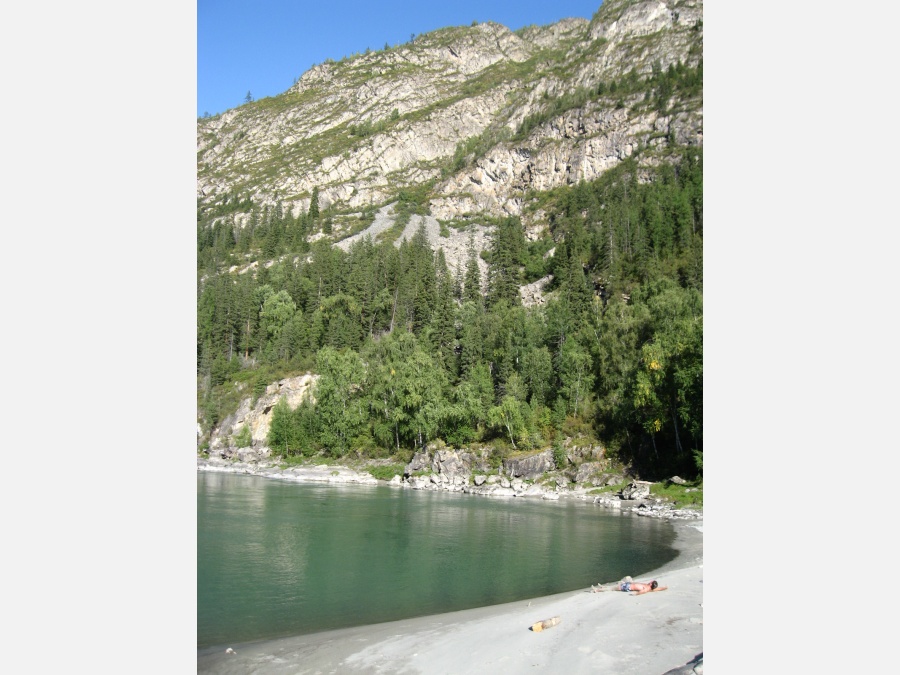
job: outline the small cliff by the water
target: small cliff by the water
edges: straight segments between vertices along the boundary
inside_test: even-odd
[[[245,428],[249,429],[249,448],[259,448],[253,454],[263,457],[270,455],[265,446],[274,408],[280,399],[284,399],[292,410],[296,408],[306,397],[311,396],[312,387],[319,376],[309,373],[300,376],[281,379],[267,386],[264,393],[254,400],[251,395],[243,399],[235,412],[227,416],[209,432],[208,451],[214,455],[233,457],[236,453],[236,439]],[[198,424],[198,438],[204,437]]]

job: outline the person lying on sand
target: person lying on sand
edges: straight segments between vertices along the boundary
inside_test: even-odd
[[[613,584],[591,586],[592,592],[617,591],[629,592],[635,595],[639,595],[650,592],[661,591],[667,590],[666,586],[659,586],[657,580],[652,580],[649,582],[634,582],[629,575],[617,583]]]

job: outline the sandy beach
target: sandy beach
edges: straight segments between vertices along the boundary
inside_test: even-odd
[[[607,673],[619,675],[660,675],[690,665],[682,672],[689,673],[703,651],[703,547],[702,520],[676,524],[678,557],[661,569],[633,575],[636,580],[656,579],[669,590],[636,596],[620,592],[593,593],[587,588],[535,599],[368,626],[231,646],[233,654],[222,649],[198,651],[198,673],[235,674],[421,673],[430,674],[555,672],[566,673]],[[530,629],[535,622],[559,616],[559,624],[537,633]],[[616,580],[596,579],[598,583]],[[702,660],[696,671],[702,672]]]

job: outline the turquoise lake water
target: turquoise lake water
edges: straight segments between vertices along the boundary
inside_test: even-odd
[[[199,472],[197,492],[197,648],[298,635],[509,602],[568,591],[653,570],[676,558],[674,530],[669,522],[623,514],[579,501],[488,497],[377,486],[337,486],[297,483],[252,476]]]

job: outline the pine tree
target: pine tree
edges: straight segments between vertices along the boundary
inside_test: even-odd
[[[439,249],[437,255],[436,270],[437,282],[435,310],[432,316],[432,346],[442,367],[454,380],[457,372],[457,361],[455,353],[455,324],[456,304],[453,298],[453,292],[454,280],[447,267],[443,249]]]
[[[314,186],[312,193],[308,213],[308,217],[311,223],[315,223],[319,216],[319,206],[318,202],[319,198],[319,191],[318,186]]]
[[[483,308],[474,302],[468,300],[460,307],[460,322],[461,326],[460,345],[460,369],[464,375],[468,373],[483,360],[483,349],[484,343],[482,325],[484,314]]]
[[[429,245],[423,220],[410,243],[410,255],[412,256],[411,281],[414,287],[413,296],[413,331],[418,335],[430,324],[436,302],[436,284],[434,262],[434,255]]]
[[[481,275],[478,263],[478,258],[474,243],[474,237],[470,235],[468,246],[468,257],[465,270],[464,283],[462,295],[463,302],[468,301],[473,302],[479,305],[483,303],[483,297],[481,291]]]
[[[519,287],[522,281],[520,268],[525,249],[524,232],[518,218],[509,217],[499,223],[493,232],[488,274],[488,292],[489,302],[492,307],[503,300],[511,306],[520,304]]]
[[[593,294],[581,263],[578,257],[570,254],[568,258],[568,263],[561,286],[561,293],[565,296],[568,306],[568,311],[576,322],[583,321],[586,315],[590,313]]]

